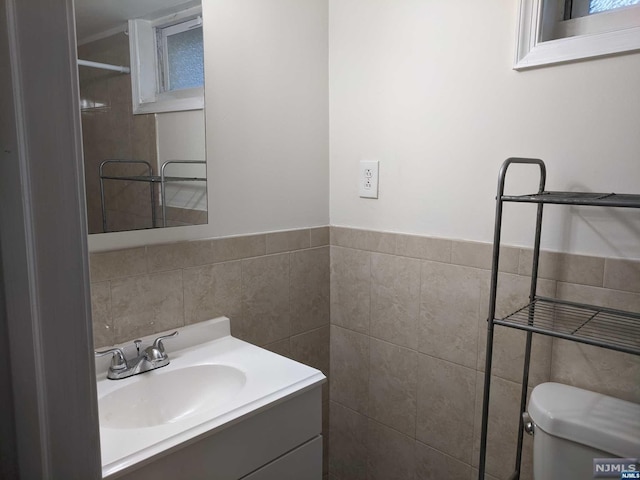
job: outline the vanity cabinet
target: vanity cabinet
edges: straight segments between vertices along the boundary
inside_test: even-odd
[[[251,480],[318,479],[322,476],[317,474],[322,471],[322,436],[317,436],[312,440],[294,450],[275,460],[256,471],[243,478],[243,480]]]
[[[248,418],[241,418],[208,435],[203,435],[128,469],[121,475],[110,475],[107,479],[146,480],[240,480],[322,480],[322,446],[321,425],[322,405],[321,384],[308,390],[284,399],[278,403],[251,414]]]

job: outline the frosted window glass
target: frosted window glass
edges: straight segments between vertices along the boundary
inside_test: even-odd
[[[168,75],[169,84],[167,90],[176,90],[204,86],[203,51],[203,40],[202,27],[197,27],[167,37]]]
[[[589,9],[589,14],[593,14],[607,11],[622,7],[640,4],[640,0],[590,0]]]

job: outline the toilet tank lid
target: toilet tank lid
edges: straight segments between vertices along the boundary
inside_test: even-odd
[[[640,405],[567,385],[549,382],[536,386],[531,394],[528,411],[535,424],[546,433],[613,454],[619,457],[640,457]]]

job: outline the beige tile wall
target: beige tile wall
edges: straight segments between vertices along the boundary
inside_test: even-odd
[[[133,159],[149,161],[153,165],[156,160],[156,132],[154,115],[133,115],[131,101],[131,75],[85,67],[79,68],[80,94],[83,105],[82,114],[83,144],[88,226],[89,233],[103,233],[99,178],[99,164],[107,159]],[[151,227],[151,204],[148,184],[138,182],[112,181],[106,180],[105,185],[105,200],[109,231],[117,231]],[[82,59],[126,66],[130,64],[128,37],[120,33],[78,47],[78,57]],[[143,166],[112,166],[104,171],[111,174],[134,175],[146,173]]]
[[[132,340],[139,337],[224,315],[230,317],[232,335],[319,369],[329,375],[329,227],[316,228],[250,236],[168,244],[90,254],[94,340],[96,348]],[[323,388],[324,437],[329,439],[329,384]],[[328,456],[325,451],[325,472]]]
[[[369,479],[472,479],[477,473],[491,246],[484,244],[331,227],[322,228],[152,246],[91,254],[92,295],[95,345],[104,346],[221,315],[230,316],[234,335],[331,373],[330,384],[324,391],[324,430],[330,450],[329,469],[332,480]],[[550,379],[640,402],[640,363],[639,358],[536,335],[529,387]],[[640,262],[544,253],[538,293],[640,312]],[[488,466],[489,478],[508,478],[513,460],[524,340],[523,332],[497,327],[495,340]],[[530,250],[506,248],[503,252],[499,282],[498,315],[508,313],[528,299]],[[530,473],[530,443],[527,437],[525,464]]]
[[[491,246],[486,244],[331,227],[331,407],[330,478],[337,480],[383,479],[388,480],[473,479],[477,474],[491,255]],[[550,379],[640,402],[640,357],[633,356],[535,335],[529,388]],[[538,294],[640,312],[640,266],[638,262],[544,252],[541,259]],[[495,337],[488,454],[488,478],[507,479],[514,462],[525,332],[497,327]],[[502,251],[499,280],[498,315],[505,315],[526,303],[528,297],[531,250],[506,247]],[[523,478],[531,478],[531,441],[526,437]]]

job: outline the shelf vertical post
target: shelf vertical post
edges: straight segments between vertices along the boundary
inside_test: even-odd
[[[490,294],[487,324],[487,334],[485,360],[485,369],[483,399],[481,431],[479,469],[478,480],[484,480],[486,465],[486,453],[491,377],[493,343],[494,327],[493,319],[495,318],[497,285],[500,250],[502,215],[503,207],[502,196],[504,192],[504,179],[509,163],[509,159],[503,163],[500,170],[496,200],[495,220],[492,265],[492,269],[490,282]]]
[[[154,182],[149,182],[150,194],[150,198],[152,217],[152,227],[155,228],[157,227],[157,216],[156,212],[155,193]]]
[[[484,480],[486,467],[486,457],[491,380],[492,360],[494,329],[494,323],[496,310],[497,290],[503,209],[503,200],[506,174],[509,166],[513,163],[530,164],[538,164],[541,169],[540,187],[543,191],[546,175],[544,164],[541,160],[535,159],[509,158],[502,164],[499,174],[497,191],[493,251],[489,305],[487,323],[487,338],[482,415],[478,480]],[[517,454],[517,469],[515,479],[519,478],[519,465],[521,457],[521,442],[522,438],[520,434],[519,448]],[[537,247],[539,247],[541,228],[536,229]],[[542,214],[542,209],[538,208],[539,227],[541,226]],[[524,398],[526,402],[526,383],[524,389]],[[522,420],[520,424],[522,434]]]
[[[520,479],[524,429],[524,420],[522,414],[526,411],[526,407],[528,388],[528,382],[530,370],[530,362],[532,346],[532,339],[533,333],[527,330],[526,337],[521,392],[520,411],[518,429],[518,437],[515,466],[515,479]],[[537,204],[536,225],[533,253],[532,269],[529,300],[530,304],[528,314],[528,324],[532,326],[535,313],[535,306],[534,302],[537,292],[537,286],[541,239],[543,212],[543,203]],[[544,163],[539,163],[540,171],[540,180],[538,194],[542,194],[544,192],[546,180],[546,169]]]
[[[103,170],[104,161],[100,166],[99,174],[100,178],[100,187],[101,207],[102,217],[103,233],[107,233],[107,217],[105,199],[105,190],[103,174],[102,168]]]

